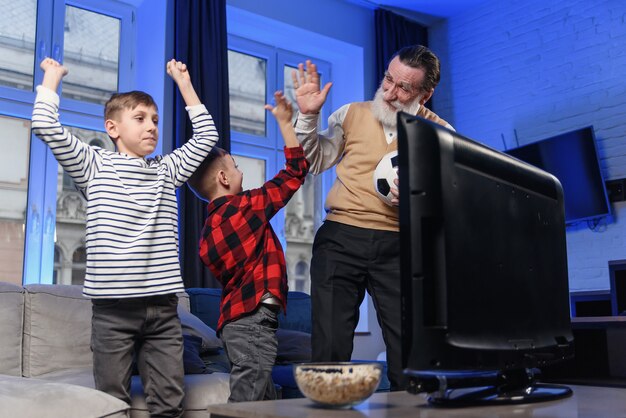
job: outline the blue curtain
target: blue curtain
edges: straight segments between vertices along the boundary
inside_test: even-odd
[[[390,59],[394,53],[403,47],[417,44],[428,46],[428,34],[427,27],[390,11],[380,8],[375,10],[376,61],[376,66],[377,84],[382,80]],[[426,105],[430,108],[431,100]]]
[[[213,118],[220,136],[219,146],[230,152],[229,104],[226,14],[226,0],[175,0],[175,58],[187,64],[195,88],[201,100],[206,106]],[[206,204],[200,200],[185,186],[178,190],[179,216],[180,260],[185,287],[221,287],[198,257],[198,245],[206,212]],[[193,134],[182,97],[176,92],[174,108],[174,135],[176,148],[183,145]]]

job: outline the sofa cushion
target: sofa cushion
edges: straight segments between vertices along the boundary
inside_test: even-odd
[[[93,370],[90,366],[85,368],[76,368],[56,371],[38,376],[37,379],[56,382],[59,383],[64,383],[87,387],[90,388],[95,388],[95,383],[93,374]]]
[[[287,365],[277,365],[272,368],[272,378],[273,382],[281,387],[282,399],[301,398],[305,396],[300,391],[296,383],[292,363]]]
[[[82,297],[82,286],[76,285],[43,285],[36,284],[25,286],[24,333],[23,368],[23,375],[27,377],[35,377],[55,371],[76,368],[92,367],[92,353],[90,349],[91,325],[92,310],[90,300]]]
[[[181,323],[183,334],[183,336],[188,335],[200,338],[201,342],[200,353],[215,352],[222,348],[222,342],[217,336],[215,330],[203,322],[202,320],[186,310],[179,304],[178,308],[178,312]]]
[[[279,328],[276,333],[278,344],[276,363],[279,364],[289,364],[299,362],[311,362],[311,334],[299,331]]]
[[[28,418],[51,417],[77,418],[92,417],[127,417],[128,405],[124,402],[110,395],[90,388],[69,384],[48,381],[37,379],[8,376],[0,376],[0,410],[3,417],[15,417]]]
[[[176,294],[178,296],[179,302],[178,302],[180,307],[182,307],[185,311],[190,312],[190,304],[189,295],[185,292],[180,292]]]
[[[208,405],[227,402],[230,393],[229,384],[229,374],[223,373],[210,373],[206,374],[185,374],[185,398],[183,402],[186,418],[195,416],[191,411],[198,411],[199,416],[207,417],[199,412],[204,411]],[[74,369],[46,374],[41,379],[62,383],[83,386],[91,388],[95,388],[92,369]],[[131,414],[133,418],[149,417],[145,400],[140,376],[133,376],[131,383]]]
[[[281,312],[278,318],[280,328],[293,330],[310,333],[312,328],[311,321],[311,297],[307,293],[296,291],[289,291],[287,301],[287,315]],[[219,316],[219,311],[221,296],[221,289],[217,288],[188,288],[187,292],[190,298],[190,304],[191,312],[205,323],[214,329],[216,329]]]
[[[22,333],[23,325],[24,291],[22,287],[11,283],[0,282],[0,374],[18,376],[22,376],[22,355],[23,337]]]
[[[185,375],[185,396],[183,403],[186,418],[197,416],[207,417],[206,409],[210,405],[215,404],[226,403],[230,394],[229,381],[229,374],[221,373],[212,373],[210,374],[201,374]],[[131,386],[131,414],[133,418],[149,418],[149,417],[141,383],[139,376],[133,376]]]
[[[279,328],[287,329],[304,332],[310,334],[312,330],[311,313],[311,296],[303,292],[295,291],[288,291],[287,308],[287,314],[281,313],[278,318],[279,324]]]
[[[184,349],[183,356],[184,374],[202,374],[207,373],[207,368],[200,355],[202,343],[202,339],[196,336],[184,334],[183,337]]]
[[[217,288],[188,288],[187,292],[190,298],[190,305],[191,311],[194,315],[202,320],[206,324],[213,329],[216,329],[220,313],[221,289]]]

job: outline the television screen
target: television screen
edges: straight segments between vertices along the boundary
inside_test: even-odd
[[[560,181],[564,190],[565,216],[566,223],[571,224],[578,221],[595,219],[610,214],[610,209],[605,184],[598,161],[593,127],[590,126],[506,151],[506,153],[555,175]]]
[[[398,144],[400,191],[400,233],[401,245],[403,360],[409,380],[409,391],[447,393],[449,389],[488,384],[496,393],[505,392],[512,396],[493,395],[497,398],[529,402],[531,397],[523,394],[546,395],[545,388],[535,384],[535,370],[571,356],[573,338],[571,333],[563,197],[562,188],[555,176],[421,118],[401,113],[398,117]],[[431,398],[444,403],[448,398],[443,396]],[[558,389],[560,396],[566,396],[569,391]]]

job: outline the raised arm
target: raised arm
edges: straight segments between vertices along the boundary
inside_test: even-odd
[[[176,83],[186,105],[187,111],[192,124],[193,136],[180,147],[162,158],[167,165],[176,187],[180,187],[193,173],[205,158],[219,139],[213,121],[206,108],[201,102],[192,84],[190,75],[185,64],[172,58],[166,65],[166,71]]]
[[[306,68],[301,62],[298,66],[298,70],[292,70],[292,79],[295,92],[297,105],[301,113],[306,114],[317,114],[320,110],[325,102],[330,89],[333,83],[326,83],[324,87],[320,91],[320,78],[315,65],[310,60],[306,60]]]
[[[187,107],[202,104],[192,84],[189,73],[185,64],[172,58],[166,65],[167,73],[177,85],[180,92]]]
[[[265,109],[271,111],[277,122],[286,147],[289,148],[293,148],[300,145],[297,139],[292,123],[293,109],[291,103],[289,102],[281,91],[276,91],[274,95],[276,105],[274,106],[269,104],[265,105]]]
[[[46,58],[39,64],[44,73],[41,86],[37,86],[37,93],[33,109],[31,129],[33,133],[49,146],[59,163],[73,179],[77,187],[83,192],[87,187],[89,180],[95,176],[101,164],[101,157],[94,149],[76,137],[59,123],[59,96],[56,92],[63,77],[68,74],[68,70],[58,62],[50,58]]]
[[[68,69],[58,62],[51,58],[44,58],[40,64],[40,68],[44,71],[44,76],[41,85],[57,93],[57,90],[63,77],[68,74]]]

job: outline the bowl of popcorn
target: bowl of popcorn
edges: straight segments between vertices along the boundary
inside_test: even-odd
[[[298,387],[305,396],[320,406],[331,408],[350,408],[364,401],[375,392],[380,382],[383,368],[381,364],[376,362],[336,362],[334,363],[303,363],[294,365],[294,376]]]

